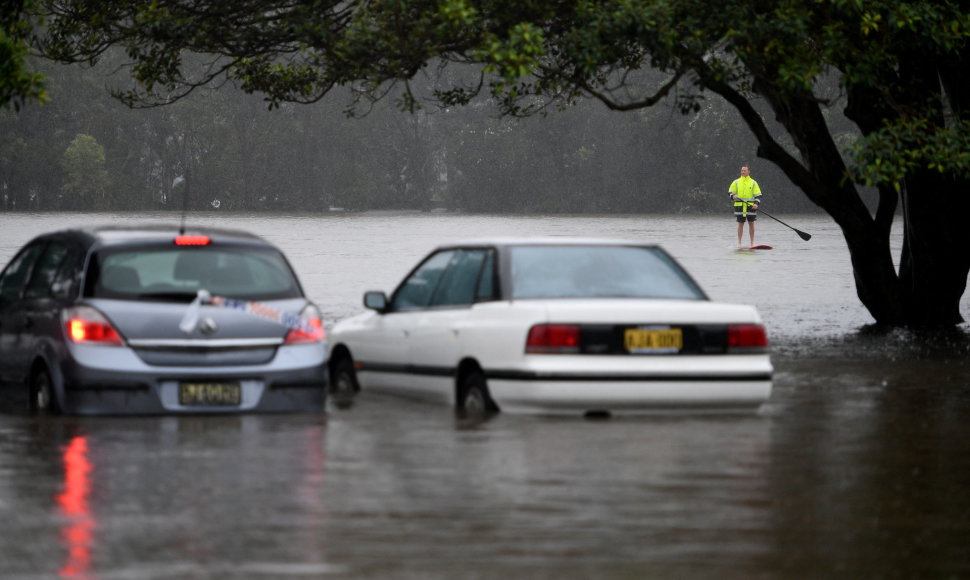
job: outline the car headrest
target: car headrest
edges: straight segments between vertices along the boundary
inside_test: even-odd
[[[175,264],[174,273],[175,280],[193,280],[197,281],[205,279],[209,277],[216,266],[216,262],[217,256],[211,252],[199,251],[186,251],[179,254]]]
[[[110,266],[101,274],[101,285],[106,288],[116,290],[127,290],[136,289],[141,287],[141,282],[139,274],[134,268],[127,266]]]

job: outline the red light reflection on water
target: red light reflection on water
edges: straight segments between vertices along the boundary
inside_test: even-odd
[[[96,523],[91,513],[88,501],[91,486],[90,477],[92,466],[88,458],[88,448],[86,436],[74,436],[63,452],[64,474],[64,491],[55,498],[63,515],[68,519],[65,526],[60,532],[68,548],[67,559],[58,574],[63,578],[88,578],[90,571],[93,534]]]

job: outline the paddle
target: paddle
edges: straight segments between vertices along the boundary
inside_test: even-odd
[[[805,232],[799,230],[762,210],[759,208],[757,212],[766,216],[780,223],[793,230],[802,239],[806,241],[810,240],[812,236]],[[744,202],[747,204],[752,204],[755,202]]]
[[[793,227],[778,219],[764,211],[759,209],[757,213],[765,215],[770,218],[793,230],[801,238],[806,241],[810,240],[812,236],[805,232],[799,230]]]

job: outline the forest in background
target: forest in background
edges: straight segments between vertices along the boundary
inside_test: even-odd
[[[725,192],[742,163],[749,163],[772,212],[803,213],[820,211],[773,165],[756,157],[756,144],[734,110],[718,98],[706,101],[697,113],[682,115],[673,107],[659,106],[631,113],[612,112],[594,101],[581,101],[571,108],[525,119],[503,117],[487,102],[453,109],[424,109],[412,114],[397,109],[392,98],[379,101],[366,113],[349,119],[346,102],[336,92],[314,105],[284,104],[271,111],[263,100],[227,85],[199,90],[172,105],[131,110],[108,94],[116,79],[109,61],[92,68],[37,62],[37,68],[46,75],[51,101],[43,105],[33,104],[18,111],[0,108],[0,211],[181,210],[184,202],[192,210],[303,212],[436,209],[492,213],[705,213],[729,210]],[[839,106],[832,106],[830,123],[841,123]],[[847,147],[856,137],[852,134],[835,132]]]

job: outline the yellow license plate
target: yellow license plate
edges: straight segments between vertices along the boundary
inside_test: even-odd
[[[683,347],[683,334],[681,328],[630,328],[625,330],[624,340],[627,351],[631,353],[646,353],[659,354],[679,352]]]
[[[237,383],[225,383],[204,382],[200,383],[181,383],[179,387],[179,403],[184,406],[237,406],[241,404],[241,386]]]

